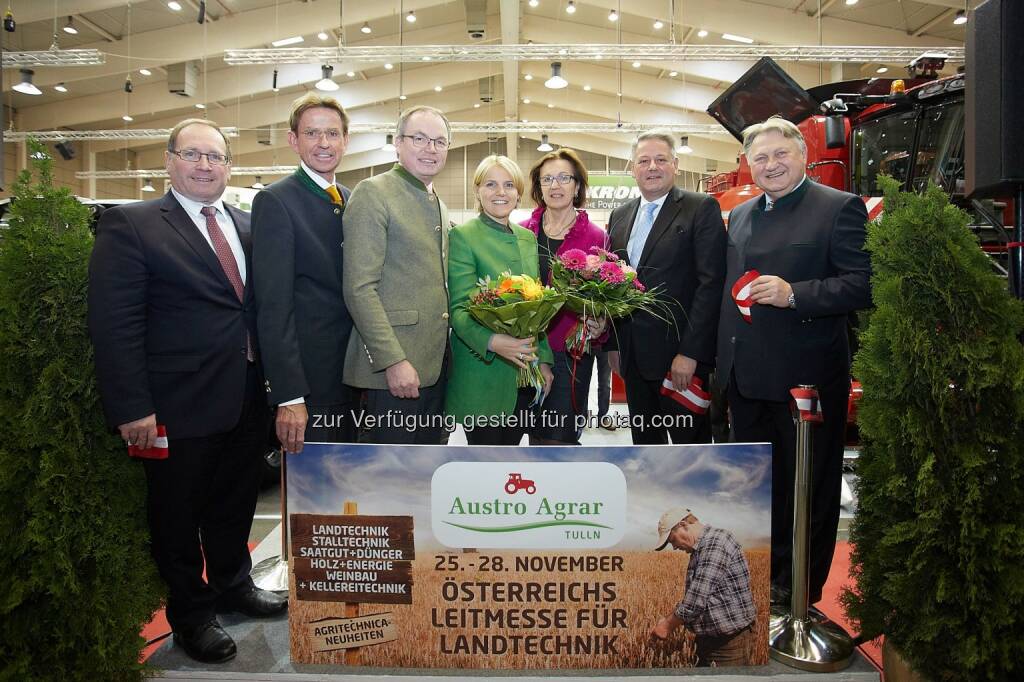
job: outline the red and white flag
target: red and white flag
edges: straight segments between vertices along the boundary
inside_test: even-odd
[[[751,307],[753,304],[750,298],[750,289],[751,285],[761,274],[756,270],[749,270],[742,275],[734,284],[731,290],[731,294],[737,306],[742,317],[748,324],[752,323],[751,312]]]
[[[705,414],[711,402],[711,394],[703,390],[701,378],[693,376],[690,383],[682,392],[674,389],[670,372],[663,381],[660,393],[674,400],[695,414]]]
[[[792,388],[790,392],[794,400],[800,421],[817,422],[823,422],[823,414],[818,393],[815,388]]]
[[[157,424],[157,437],[154,443],[150,448],[142,449],[135,445],[128,445],[128,454],[132,457],[147,459],[166,459],[169,454],[168,442],[165,425]]]

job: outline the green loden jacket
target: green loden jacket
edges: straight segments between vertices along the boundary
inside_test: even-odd
[[[512,233],[486,215],[482,214],[451,230],[450,238],[449,282],[452,334],[452,364],[446,396],[446,412],[461,421],[467,416],[511,414],[516,406],[518,368],[486,348],[492,332],[477,322],[468,311],[469,298],[477,289],[477,280],[488,275],[494,280],[504,271],[538,277],[539,264],[537,239],[530,230],[511,224]],[[538,346],[538,357],[542,363],[553,364],[553,355],[546,339],[542,336]]]
[[[347,347],[344,368],[344,383],[360,388],[387,389],[386,368],[407,359],[418,372],[422,388],[432,386],[439,381],[449,332],[447,283],[448,215],[444,203],[419,180],[397,164],[391,170],[360,182],[352,193],[345,212],[345,240],[343,252],[343,296],[355,324]]]

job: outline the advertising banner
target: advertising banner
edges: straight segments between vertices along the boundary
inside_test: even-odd
[[[587,205],[588,209],[599,210],[613,210],[633,199],[641,196],[634,177],[629,174],[619,174],[617,175],[590,175],[588,179],[589,186],[587,190],[588,201]]]
[[[770,446],[749,444],[630,447],[458,447],[307,444],[301,455],[289,457],[288,490],[292,566],[289,614],[291,659],[294,663],[448,669],[624,669],[767,664],[771,465]]]

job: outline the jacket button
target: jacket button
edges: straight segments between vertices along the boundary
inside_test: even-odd
[[[441,231],[441,226],[439,225],[434,227],[436,233]]]
[[[334,210],[334,214],[336,215],[340,215],[341,212],[339,208],[335,208]]]
[[[449,319],[449,314],[450,313],[446,312],[442,314],[442,319],[446,319],[445,320]]]
[[[732,336],[730,339],[730,344],[735,344],[735,336]]]

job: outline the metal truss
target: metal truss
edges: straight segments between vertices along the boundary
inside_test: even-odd
[[[167,171],[162,169],[142,170],[127,170],[91,171],[79,171],[75,173],[76,179],[160,179],[169,177]],[[246,175],[269,175],[291,174],[296,170],[296,163],[285,166],[241,167],[231,167],[231,176]]]
[[[624,122],[547,122],[543,121],[519,122],[457,122],[450,122],[452,133],[506,134],[511,133],[552,133],[633,134],[655,128],[664,129],[676,134],[731,137],[718,123],[704,124],[685,123],[679,124]],[[166,140],[171,129],[127,129],[123,130],[97,130],[89,131],[59,130],[26,132],[12,131],[4,133],[4,142],[12,143],[21,142],[30,136],[39,141],[136,140]],[[379,134],[394,133],[395,122],[350,123],[349,131],[353,134]],[[239,128],[225,126],[224,131],[227,137],[239,137]],[[287,132],[286,128],[279,128],[277,132]],[[237,173],[239,169],[232,168],[233,173]]]
[[[431,45],[287,48],[225,50],[225,63],[232,65],[351,62],[416,62],[439,61],[451,62],[644,60],[652,61],[748,61],[767,56],[780,61],[800,62],[909,63],[926,52],[945,54],[947,62],[960,63],[965,62],[965,50],[961,47],[831,46],[803,45],[723,45],[653,44],[530,44]]]
[[[17,131],[5,131],[3,137],[5,142],[22,142],[31,137],[42,142],[51,141],[130,140],[161,139],[166,140],[172,129],[160,129],[83,130]],[[222,131],[226,137],[239,137],[239,129],[235,127],[221,127]]]
[[[4,51],[2,57],[2,68],[18,67],[75,66],[101,65],[105,63],[105,55],[96,49],[58,49],[42,51]]]

